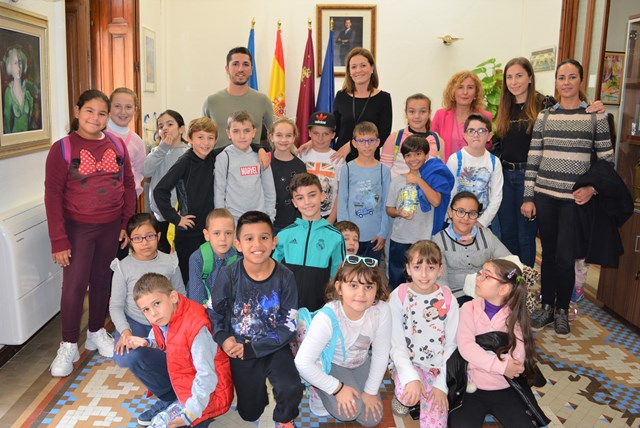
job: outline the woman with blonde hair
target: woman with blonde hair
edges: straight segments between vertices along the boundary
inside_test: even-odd
[[[466,145],[464,138],[464,123],[471,113],[482,113],[492,121],[491,113],[483,109],[485,105],[483,91],[481,82],[477,75],[471,71],[460,71],[451,77],[443,93],[443,108],[436,111],[431,123],[431,130],[439,134],[443,140],[443,154],[442,158],[444,162],[453,154]]]

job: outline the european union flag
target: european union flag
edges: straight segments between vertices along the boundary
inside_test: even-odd
[[[323,65],[321,79],[317,98],[316,111],[333,112],[335,94],[334,81],[334,48],[333,29],[329,33],[329,37]]]
[[[252,60],[252,74],[250,78],[248,83],[249,87],[257,91],[258,89],[258,84],[256,66],[256,61],[254,41],[254,30],[255,29],[251,28],[248,43],[248,49],[251,54]]]

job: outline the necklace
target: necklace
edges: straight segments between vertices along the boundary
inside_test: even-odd
[[[352,97],[352,115],[354,119],[354,124],[360,123],[359,122],[363,115],[367,107],[369,101],[371,97],[373,91],[371,90],[369,93],[363,108],[357,118],[356,119],[355,108],[355,98],[356,100],[355,93],[355,91]]]

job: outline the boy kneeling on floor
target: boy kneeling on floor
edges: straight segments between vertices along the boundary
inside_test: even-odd
[[[153,379],[153,385],[145,385],[159,400],[138,417],[138,424],[145,426],[150,425],[153,417],[177,401],[182,407],[182,412],[168,422],[170,427],[178,426],[207,427],[215,416],[223,414],[228,410],[233,399],[233,384],[231,378],[229,360],[226,354],[219,350],[212,337],[210,321],[203,306],[177,293],[172,287],[168,279],[162,275],[154,273],[147,273],[140,278],[133,289],[134,299],[141,311],[152,325],[148,338],[129,336],[129,348],[150,347],[166,354],[166,367],[150,367],[154,372],[149,374],[149,379]]]

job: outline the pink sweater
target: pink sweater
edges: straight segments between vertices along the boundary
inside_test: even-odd
[[[442,150],[443,154],[442,158],[445,162],[451,155],[467,145],[463,137],[463,124],[456,123],[455,110],[453,109],[440,109],[436,111],[431,124],[431,130],[438,133],[444,141],[442,144]],[[490,112],[483,110],[478,111],[483,114],[491,120],[492,120],[492,116]],[[491,144],[489,141],[487,148],[491,148]],[[459,126],[459,129],[454,129]]]
[[[400,148],[406,139],[413,134],[409,130],[408,126],[404,128],[401,140],[396,153],[396,139],[399,131],[392,132],[385,142],[381,150],[380,161],[391,169],[391,177],[392,179],[399,175],[408,173],[409,169],[404,160],[403,156],[400,151]],[[429,155],[433,157],[439,157],[440,153],[438,151],[437,145],[434,138],[429,141],[430,151]]]
[[[503,375],[506,368],[508,359],[512,358],[508,353],[504,355],[502,361],[496,356],[482,349],[475,341],[475,336],[492,331],[500,331],[507,332],[506,321],[510,312],[510,308],[504,307],[490,320],[484,311],[485,300],[479,297],[467,303],[460,308],[460,316],[457,333],[457,339],[458,349],[461,355],[468,363],[468,382],[473,383],[481,390],[498,390],[510,387]],[[515,359],[524,362],[525,352],[523,341],[519,340],[513,353]],[[516,330],[516,336],[521,339],[522,335],[518,326]]]

